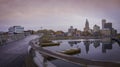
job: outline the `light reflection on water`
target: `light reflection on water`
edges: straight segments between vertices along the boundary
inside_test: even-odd
[[[44,47],[44,48],[52,51],[56,51],[59,52],[64,50],[73,48],[77,48],[81,49],[81,52],[77,54],[73,55],[73,56],[87,59],[94,60],[107,61],[116,62],[120,62],[120,53],[119,55],[120,51],[120,46],[117,42],[113,41],[110,39],[100,39],[102,40],[98,39],[77,39],[79,40],[56,40],[53,42],[59,42],[59,41],[62,43],[58,46]]]

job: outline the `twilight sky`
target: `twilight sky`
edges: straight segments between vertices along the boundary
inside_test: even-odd
[[[89,23],[91,28],[96,24],[100,26],[101,26],[101,21],[102,19],[106,19],[108,22],[112,22],[113,23],[113,27],[119,31],[120,33],[120,0],[0,0],[0,31],[7,31],[7,28],[14,25],[20,25],[24,27],[25,27],[26,30],[29,29],[37,30],[43,27],[43,29],[47,29],[60,30],[67,31],[67,30],[71,25],[80,30],[83,30],[86,18],[88,19]]]

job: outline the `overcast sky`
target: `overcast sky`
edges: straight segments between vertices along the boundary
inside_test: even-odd
[[[108,22],[112,22],[113,23],[113,27],[119,31],[120,31],[120,0],[0,0],[0,31],[4,31],[3,30],[7,31],[7,28],[14,25],[20,25],[24,27],[26,28],[24,29],[30,29],[37,30],[43,27],[43,29],[47,29],[60,30],[67,31],[67,30],[71,25],[78,29],[83,30],[86,18],[88,19],[91,29],[92,27],[92,26],[96,24],[100,26],[101,26],[101,21],[102,19],[106,19]]]

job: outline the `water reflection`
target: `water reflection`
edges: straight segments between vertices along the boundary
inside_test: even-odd
[[[94,47],[96,48],[100,46],[100,41],[94,41],[93,44]]]
[[[102,44],[102,53],[106,53],[106,50],[112,50],[112,45],[117,41],[114,41],[110,38],[104,38],[106,39],[96,40],[84,40],[83,43],[85,47],[85,48],[87,55],[90,49],[90,45],[93,44],[94,48],[96,48],[100,47],[100,44]],[[68,44],[72,47],[75,45],[79,44],[83,41],[68,41]],[[120,48],[120,44],[118,42],[118,44]],[[76,47],[79,48],[79,46]]]
[[[112,50],[112,45],[113,43],[111,39],[103,39],[102,42],[102,53],[106,53],[106,50]]]
[[[74,44],[75,45],[76,45],[82,41],[68,41],[68,43],[69,43],[72,48]]]
[[[106,38],[104,39],[85,39],[71,40],[59,40],[63,42],[58,46],[46,47],[45,48],[45,49],[53,51],[59,52],[69,49],[77,48],[79,49],[80,47],[81,51],[81,52],[77,54],[71,55],[75,57],[90,59],[95,60],[109,61],[116,62],[120,62],[120,53],[119,55],[120,49],[120,45],[117,41],[110,38]],[[57,42],[57,40],[54,41]]]
[[[89,51],[89,47],[91,43],[90,41],[84,41],[83,40],[86,51],[87,54]]]

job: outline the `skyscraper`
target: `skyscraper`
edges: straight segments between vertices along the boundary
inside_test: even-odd
[[[86,18],[86,22],[85,26],[84,31],[89,31],[90,27],[89,29],[89,23],[87,19]]]
[[[106,22],[106,20],[104,19],[102,19],[102,28],[101,32],[103,35],[110,36],[114,36],[118,33],[117,32],[113,27],[112,29],[112,23],[110,22]]]
[[[103,30],[106,23],[106,19],[102,19],[102,28]]]
[[[111,30],[112,28],[112,23],[110,22],[106,23],[105,22],[104,28],[107,28]]]
[[[110,29],[111,31],[112,27],[112,23],[110,22],[107,23],[105,19],[102,19],[102,29]]]

